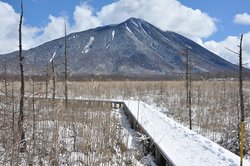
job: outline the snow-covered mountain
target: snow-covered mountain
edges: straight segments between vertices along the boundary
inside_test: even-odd
[[[135,18],[131,18],[117,25],[110,25],[89,30],[70,34],[66,38],[69,69],[70,73],[81,75],[97,74],[104,75],[134,75],[148,76],[152,75],[156,76],[173,74],[185,72],[185,63],[186,59],[183,53],[188,47],[190,56],[189,55],[192,66],[192,72],[196,73],[207,72],[211,73],[220,72],[232,72],[237,70],[237,66],[234,65],[223,59],[187,38],[174,32],[169,31],[165,32],[154,26],[144,20]],[[57,52],[53,57],[57,65],[57,70],[63,67],[64,45],[64,38],[59,38],[26,51],[24,51],[25,59],[25,67],[26,73],[41,74],[46,70],[46,66],[54,53]],[[6,55],[8,63],[13,63],[13,68],[19,67],[16,58],[19,52],[14,52]],[[9,67],[9,72],[18,72],[18,70],[13,70]]]

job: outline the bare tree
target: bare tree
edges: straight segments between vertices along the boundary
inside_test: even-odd
[[[68,111],[68,64],[67,47],[67,37],[66,39],[67,32],[66,21],[64,18],[64,68],[65,66],[64,71],[64,84],[65,88],[64,92],[65,98],[65,110]],[[76,147],[76,137],[77,133],[76,132],[76,128],[74,122],[74,112],[72,109],[73,113],[73,121],[71,125],[72,130],[73,134],[72,136],[74,141],[73,142],[73,148],[75,151]]]
[[[25,88],[24,73],[23,65],[24,61],[24,57],[22,53],[22,28],[23,10],[23,1],[21,1],[21,12],[19,26],[19,57],[20,73],[21,77],[20,98],[19,111],[18,128],[19,137],[21,145],[20,152],[22,152],[26,151],[25,133],[23,128],[24,114],[24,92]]]
[[[33,147],[36,147],[36,140],[35,136],[36,130],[36,118],[35,103],[35,83],[33,79],[32,82],[32,135]],[[35,148],[32,148],[31,159],[32,161],[35,155]]]
[[[65,97],[65,107],[67,110],[68,104],[68,67],[67,52],[67,47],[66,36],[67,34],[66,29],[67,31],[66,26],[66,22],[64,18],[64,47],[65,45],[64,50],[64,66],[65,68],[64,73],[65,89],[64,93]]]
[[[54,52],[50,60],[52,69],[52,98],[54,102],[55,98],[56,86],[56,76],[55,69],[54,60],[56,53],[57,52]]]
[[[230,51],[234,53],[239,56],[239,90],[240,114],[240,123],[241,121],[240,128],[240,145],[239,150],[240,148],[240,166],[244,165],[243,164],[244,152],[244,147],[245,125],[244,107],[243,89],[243,77],[242,79],[243,72],[242,55],[242,50],[243,34],[241,34],[240,41],[240,45],[238,45],[239,49],[239,52],[236,52],[231,50],[227,48]]]
[[[240,153],[240,158],[241,156],[240,165],[242,166],[243,164],[243,159],[244,153],[243,155],[244,147],[244,127],[245,129],[244,122],[245,124],[244,119],[244,109],[243,92],[243,87],[242,70],[242,46],[243,34],[242,34],[240,39],[239,52],[239,87],[240,103],[241,120],[241,136]]]
[[[14,85],[12,80],[11,87],[11,98],[12,112],[12,129],[13,137],[13,141],[12,141],[14,145],[16,143],[15,132],[16,134],[15,127],[15,107],[14,92]]]
[[[45,89],[46,87],[45,92],[45,98],[48,99],[48,87],[49,83],[48,74],[49,76],[48,71],[48,64],[47,62],[46,69],[45,82],[45,87],[46,85]]]
[[[188,49],[185,50],[186,64],[186,103],[189,114],[189,127],[191,131],[192,129],[192,117],[191,102],[191,77],[189,61],[189,54]]]
[[[4,69],[4,87],[5,91],[4,89],[5,93],[5,104],[7,108],[7,103],[8,101],[7,102],[8,98],[8,89],[7,85],[8,87],[7,82],[7,64],[6,60],[7,62],[6,57],[5,55]],[[5,127],[6,124],[6,110],[4,110],[4,122],[3,123]]]
[[[64,93],[65,97],[65,110],[68,111],[68,64],[67,47],[67,37],[66,39],[67,32],[67,28],[66,21],[64,18],[64,47],[65,45],[64,50],[64,68],[65,66],[64,75],[64,79],[65,89]],[[74,115],[74,110],[71,111],[73,111],[73,115],[71,116],[73,116],[72,129],[73,134],[72,136],[74,141],[73,142],[73,149],[76,150],[76,135],[77,135],[76,131]]]

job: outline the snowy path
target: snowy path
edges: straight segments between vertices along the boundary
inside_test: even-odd
[[[138,108],[138,101],[125,101],[124,103],[126,104],[130,111],[137,119],[139,124],[147,131],[150,136],[161,149],[165,156],[166,156],[177,166],[185,166],[183,165],[192,166],[238,166],[240,162],[240,158],[236,155],[225,149],[217,144],[202,136],[177,123],[165,115],[144,103],[140,102]],[[244,166],[250,166],[250,161],[246,160],[244,162]]]

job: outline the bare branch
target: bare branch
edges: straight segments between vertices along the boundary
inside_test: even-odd
[[[235,54],[239,55],[239,53],[232,50],[226,47],[224,48],[231,52]]]

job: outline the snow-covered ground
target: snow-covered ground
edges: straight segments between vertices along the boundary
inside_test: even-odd
[[[177,123],[152,107],[142,102],[134,101],[125,101],[125,103],[131,112],[137,119],[140,125],[148,132],[150,136],[161,149],[164,154],[177,166],[182,166],[186,165],[195,166],[235,166],[240,165],[240,158],[236,155],[208,139],[196,133]],[[244,165],[248,166],[250,165],[250,161],[244,159]]]
[[[100,99],[103,101],[115,101],[124,102],[139,123],[161,149],[162,152],[177,166],[189,165],[194,166],[209,166],[213,165],[218,166],[238,166],[240,162],[240,157],[222,147],[216,143],[212,141],[207,138],[200,135],[195,132],[190,130],[182,125],[169,118],[163,113],[155,108],[143,102],[139,102],[134,100],[127,100],[105,99]],[[86,100],[93,100],[93,98],[84,98],[80,97],[73,99]],[[244,160],[244,165],[250,166],[250,160]],[[130,140],[129,144],[134,142]],[[131,137],[127,137],[130,139]]]
[[[63,110],[60,106],[59,100],[58,103],[58,107],[51,108],[49,103],[45,102],[43,107],[43,102],[36,105],[35,109],[39,109],[35,115],[35,121],[32,120],[32,112],[26,112],[25,116],[27,119],[24,126],[26,134],[27,146],[27,152],[23,153],[19,153],[18,146],[13,147],[12,143],[10,141],[5,148],[0,141],[0,165],[20,165],[22,166],[31,164],[34,165],[95,165],[114,165],[114,166],[130,164],[139,166],[153,164],[152,156],[143,157],[140,151],[140,144],[138,141],[141,136],[131,128],[123,111],[118,109],[104,108],[94,106],[90,108],[85,105],[78,105],[72,100],[67,111]],[[12,141],[14,135],[10,127],[9,130],[5,130],[4,132],[8,132],[9,138],[6,137],[4,140]],[[0,140],[6,135],[1,134]]]
[[[239,165],[239,157],[229,152],[218,145],[194,132],[191,131],[170,119],[166,116],[172,116],[171,112],[179,113],[181,117],[186,115],[185,112],[181,112],[182,100],[185,96],[184,90],[179,87],[177,91],[171,90],[173,88],[167,84],[159,84],[158,90],[154,90],[157,88],[147,85],[145,91],[140,84],[137,89],[132,86],[126,85],[121,88],[115,83],[109,83],[108,89],[108,92],[97,83],[96,88],[88,88],[83,90],[79,88],[84,86],[77,86],[77,92],[72,92],[72,100],[77,98],[73,96],[82,96],[77,99],[81,99],[86,98],[91,99],[96,98],[104,99],[113,98],[122,100],[132,98],[138,100],[142,100],[150,104],[150,106],[144,103],[140,102],[138,113],[138,101],[125,101],[135,116],[138,117],[139,122],[145,125],[144,127],[149,127],[148,131],[154,136],[159,145],[164,143],[163,147],[167,148],[166,152],[170,154],[171,160],[175,159],[181,166],[185,160],[189,163],[184,165],[188,165],[192,163],[191,165]],[[222,93],[226,93],[225,98],[227,99],[225,103],[229,108],[233,108],[230,104],[228,96],[232,96],[233,92],[229,91],[222,92],[223,88],[213,88],[216,90],[207,90],[213,92],[210,96],[202,91],[200,91],[200,86],[196,86],[193,94],[194,99],[194,103],[200,101],[201,109],[200,107],[200,112],[207,110],[207,113],[200,117],[201,122],[207,119],[211,120],[212,118],[217,119],[217,121],[222,121],[218,117],[224,118],[223,124],[227,124],[230,123],[226,117],[233,117],[231,112],[223,112],[223,114],[215,114],[210,110],[217,110],[212,107],[208,109],[204,106],[205,103],[209,103],[209,105],[221,106],[221,100],[219,100],[216,95]],[[212,131],[215,132],[221,137],[221,133],[229,131],[227,130]],[[184,124],[183,119],[175,117],[175,120]],[[244,160],[244,166],[250,166],[249,161]],[[0,148],[0,156],[5,150],[0,147]],[[233,90],[235,89],[228,83],[228,87]],[[211,96],[214,100],[217,99],[218,101],[211,102]],[[193,113],[196,114],[196,109],[193,109]],[[198,127],[196,122],[193,128]],[[200,133],[206,136],[208,135],[201,132]],[[218,123],[215,123],[215,127],[217,127]],[[166,139],[171,141],[165,142]],[[85,97],[81,95],[85,93]],[[165,101],[165,105],[161,104]],[[223,107],[219,107],[220,111]],[[88,83],[92,86],[93,83]],[[147,115],[145,120],[144,121],[145,115]],[[202,129],[202,124],[199,128]],[[160,103],[156,100],[162,101]],[[230,127],[224,129],[231,129]],[[199,164],[203,162],[206,164]],[[195,96],[199,96],[196,99]],[[199,110],[197,107],[197,113]],[[224,115],[223,117],[218,115]],[[198,116],[194,116],[195,119]],[[190,150],[189,148],[193,149],[195,150]],[[209,138],[213,140],[210,136]],[[130,88],[125,89],[126,87]]]

